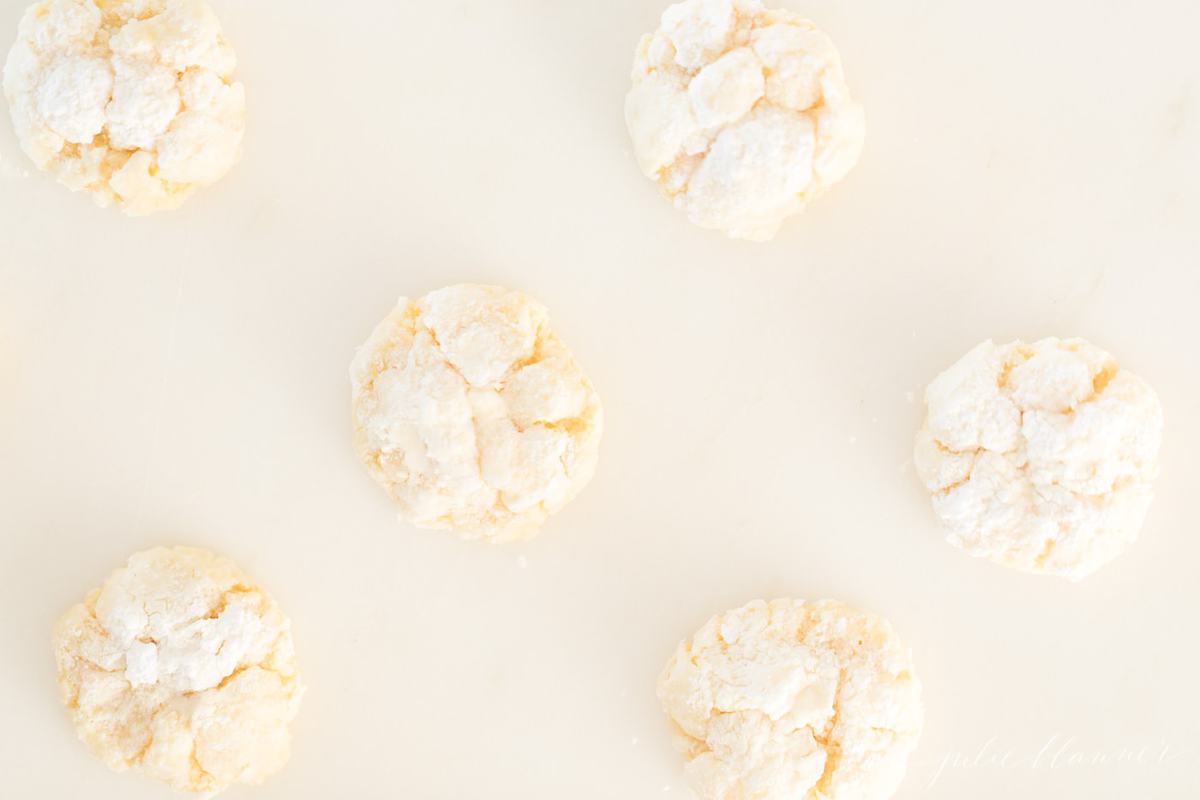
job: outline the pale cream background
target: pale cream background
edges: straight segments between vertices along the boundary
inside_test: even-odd
[[[912,648],[927,689],[928,726],[899,799],[1194,798],[1200,742],[1196,460],[1200,451],[1200,232],[1200,12],[1191,0],[978,3],[955,0],[788,0],[833,33],[869,118],[868,146],[859,170],[769,246],[744,245],[689,226],[635,170],[620,114],[633,47],[663,8],[650,0],[462,0],[341,4],[220,0],[216,6],[240,54],[252,114],[244,161],[224,182],[173,214],[132,221],[26,171],[8,124],[0,125],[0,788],[3,798],[163,798],[169,793],[135,776],[110,774],[77,744],[56,698],[48,635],[55,618],[136,549],[173,541],[207,546],[238,559],[291,613],[309,687],[289,768],[261,790],[230,790],[229,800],[351,797],[426,800],[687,799],[654,695],[654,678],[675,644],[714,612],[759,596],[833,596],[887,614]],[[494,548],[403,528],[350,450],[347,368],[353,350],[398,297],[458,281],[497,281],[541,297],[606,400],[609,427],[595,483],[531,545]],[[1157,386],[1168,416],[1159,493],[1141,543],[1084,585],[1028,577],[968,558],[942,543],[908,460],[924,383],[980,339],[1085,335]],[[1067,757],[1146,748],[1141,764],[1072,764]],[[5,48],[26,0],[0,0]]]

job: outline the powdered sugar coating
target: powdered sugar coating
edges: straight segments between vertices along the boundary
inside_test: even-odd
[[[491,286],[459,285],[436,291],[415,302],[404,297],[360,349],[352,365],[353,415],[358,453],[373,476],[397,502],[403,519],[421,527],[454,530],[466,538],[506,541],[534,536],[542,522],[572,499],[590,479],[596,467],[603,415],[599,398],[581,368],[550,327],[546,308],[522,293]]]
[[[625,101],[625,115],[639,165],[696,225],[725,231],[734,238],[766,241],[775,235],[784,219],[801,211],[806,204],[843,178],[859,160],[865,131],[863,110],[850,96],[837,51],[829,38],[809,21],[791,11],[766,9],[760,0],[686,0],[665,10],[659,30],[642,38],[635,57],[632,88]]]
[[[1140,377],[1120,368],[1110,354],[1082,340],[1048,338],[1029,345],[1019,341],[1000,346],[984,341],[931,383],[926,391],[927,417],[916,441],[915,464],[920,478],[933,495],[933,505],[951,543],[973,554],[1027,571],[1081,579],[1120,554],[1137,537],[1152,499],[1152,482],[1157,473],[1164,417],[1156,394]]]
[[[289,621],[271,598],[230,561],[197,548],[157,548],[137,554],[62,618],[54,631],[60,690],[79,735],[92,752],[114,770],[136,769],[179,790],[210,796],[235,783],[258,784],[285,765],[290,752],[289,724],[296,715],[303,690],[296,666]]]
[[[919,684],[909,654],[885,620],[832,601],[776,600],[756,601],[712,618],[689,640],[681,643],[658,680],[658,693],[685,758],[687,780],[702,800],[879,800],[890,797],[905,774],[908,755],[916,746],[923,720]]]
[[[203,0],[41,0],[26,11],[4,69],[4,90],[21,147],[40,169],[49,171],[72,190],[88,191],[102,207],[115,203],[132,216],[176,208],[197,188],[217,182],[238,160],[244,131],[245,88],[232,79],[237,59],[213,10]]]

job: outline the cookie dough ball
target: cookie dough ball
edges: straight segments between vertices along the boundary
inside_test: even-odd
[[[658,680],[658,693],[686,760],[686,779],[702,800],[882,800],[891,796],[903,777],[910,752],[915,748],[923,722],[919,683],[909,655],[887,621],[836,602],[783,599],[770,602],[756,601],[710,619],[690,640],[681,643]]]
[[[547,309],[523,293],[492,286],[458,285],[435,291],[415,302],[404,297],[359,350],[352,364],[353,418],[358,452],[371,474],[398,504],[402,519],[420,527],[452,530],[467,538],[499,542],[532,537],[549,515],[563,508],[593,476],[603,424],[600,399],[577,362],[550,327]]]
[[[863,108],[850,97],[837,50],[828,37],[796,12],[766,9],[760,0],[686,0],[665,10],[659,30],[642,38],[635,57],[632,88],[625,101],[625,115],[639,166],[695,225],[725,231],[730,237],[763,241],[773,238],[784,219],[802,211],[806,204],[842,179],[859,160],[865,132]]]
[[[210,185],[225,175],[239,157],[244,128],[245,100],[243,85],[232,81],[236,58],[211,7],[199,0],[44,0],[27,9],[4,68],[4,90],[21,147],[40,169],[48,171],[72,190],[90,192],[100,206],[115,204],[133,216],[177,207],[198,187]]]
[[[927,416],[916,440],[914,463],[921,480],[933,495],[933,506],[945,529],[948,541],[969,553],[1026,571],[1081,579],[1120,554],[1137,537],[1150,504],[1162,435],[1163,417],[1157,395],[1141,378],[1120,368],[1110,354],[1082,340],[1050,338],[1028,345],[1020,341],[1001,346],[985,341],[933,381],[926,391]]]
[[[54,633],[60,690],[78,733],[89,749],[115,771],[133,768],[178,790],[210,796],[235,783],[258,784],[284,766],[289,756],[289,724],[296,715],[303,690],[296,666],[289,622],[272,598],[230,561],[197,548],[156,548],[137,554],[62,618]]]

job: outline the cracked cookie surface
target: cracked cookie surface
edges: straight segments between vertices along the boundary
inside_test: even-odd
[[[601,403],[589,379],[550,327],[547,309],[523,293],[492,286],[465,284],[443,288],[415,301],[404,297],[359,350],[351,366],[352,409],[357,451],[373,478],[383,486],[398,505],[402,519],[420,527],[452,530],[464,537],[498,542],[532,537],[547,517],[567,504],[590,479],[595,470],[603,421]]]
[[[828,36],[795,12],[767,9],[760,0],[686,0],[665,10],[658,31],[643,37],[636,51],[631,88],[625,100],[625,116],[639,166],[695,225],[725,231],[730,237],[761,241],[772,239],[782,223],[843,178],[859,160],[865,134],[864,109],[851,98],[837,50]]]
[[[890,797],[903,777],[909,754],[917,744],[923,720],[919,684],[909,654],[886,620],[833,601],[776,600],[756,601],[711,618],[691,639],[681,643],[658,679],[658,696],[672,724],[679,748],[686,757],[686,779],[702,800],[881,800]]]
[[[1118,366],[1110,354],[1084,340],[1047,338],[1030,345],[1020,341],[999,346],[990,341],[980,344],[930,384],[925,393],[927,415],[916,440],[914,463],[920,479],[931,492],[934,509],[944,527],[948,541],[966,552],[1029,572],[1059,575],[1078,581],[1120,554],[1138,535],[1152,499],[1152,482],[1157,474],[1164,416],[1156,394],[1144,380]]]
[[[89,192],[100,206],[115,204],[131,216],[177,208],[197,188],[217,182],[238,160],[245,126],[244,86],[232,79],[237,59],[213,10],[203,0],[42,0],[27,9],[5,64],[3,85],[20,145],[39,169],[53,173],[69,189]]]
[[[289,724],[297,713],[303,689],[296,667],[290,624],[273,599],[255,584],[232,562],[199,548],[157,548],[138,553],[60,620],[54,634],[60,691],[81,740],[113,770],[135,769],[180,791],[211,796],[235,783],[258,784],[284,766],[290,754]]]

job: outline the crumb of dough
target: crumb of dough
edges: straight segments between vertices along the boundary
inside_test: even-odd
[[[237,59],[212,8],[201,0],[43,0],[27,8],[4,68],[4,92],[21,147],[38,168],[52,173],[71,190],[88,192],[101,207],[115,204],[132,216],[177,208],[196,188],[211,185],[224,176],[239,158],[245,123],[245,91],[233,78]]]
[[[692,638],[681,643],[660,676],[657,691],[686,762],[685,778],[702,800],[883,800],[890,797],[903,778],[910,752],[915,748],[923,722],[919,683],[910,656],[886,620],[833,601],[776,600],[756,601],[711,618]]]
[[[164,782],[179,791],[211,796],[235,783],[258,784],[283,767],[290,754],[289,725],[297,713],[304,688],[296,666],[289,621],[268,594],[252,582],[233,562],[204,550],[185,547],[157,548],[138,553],[60,620],[54,634],[60,693],[82,742],[114,771],[134,770]]]
[[[640,168],[698,226],[725,231],[730,237],[761,241],[772,239],[785,219],[802,211],[806,205],[842,179],[858,162],[865,134],[864,111],[850,96],[838,52],[829,37],[795,12],[767,9],[760,0],[686,0],[665,10],[659,30],[642,38],[635,55],[633,85],[625,100],[625,117]]]
[[[1020,341],[1000,346],[988,341],[977,346],[929,385],[924,396],[928,412],[916,440],[914,464],[950,542],[973,556],[982,557],[1025,571],[1082,579],[1120,554],[1138,535],[1151,502],[1162,436],[1163,414],[1157,395],[1145,381],[1120,367],[1109,353],[1083,340],[1048,338],[1030,345]]]
[[[465,537],[496,542],[530,538],[549,515],[563,508],[594,475],[603,419],[600,400],[582,369],[551,328],[546,309],[527,295],[498,287],[466,284],[441,289],[415,301],[404,297],[359,350],[351,366],[353,417],[357,451],[373,477],[397,503],[402,519],[419,527],[452,530]]]

